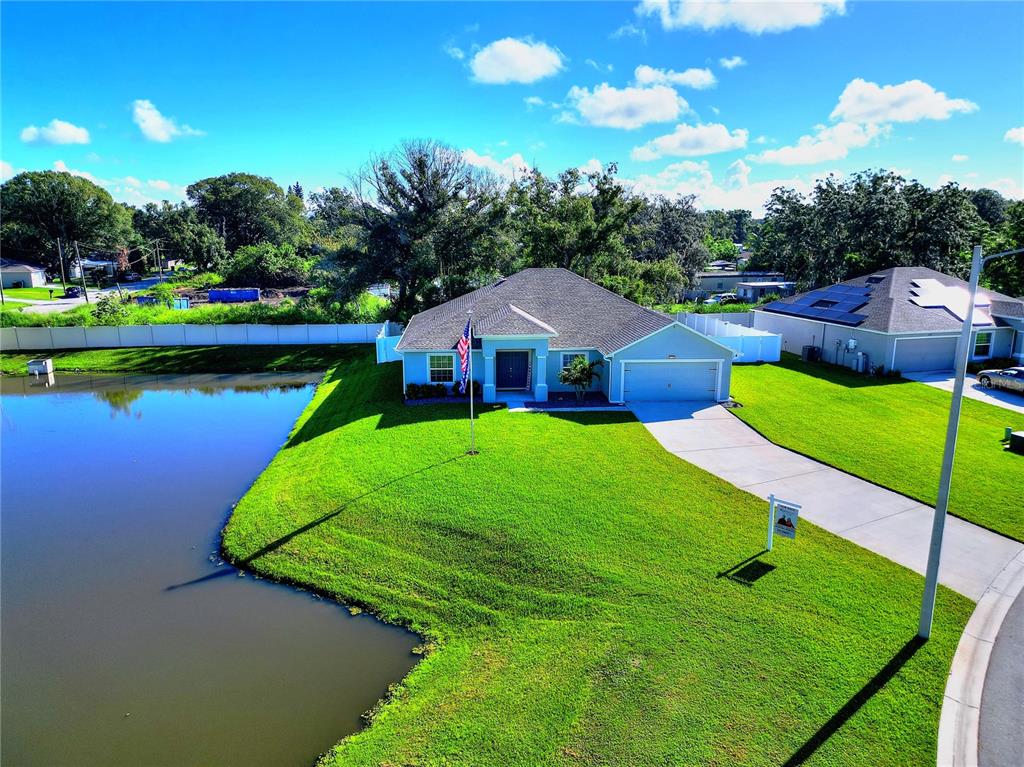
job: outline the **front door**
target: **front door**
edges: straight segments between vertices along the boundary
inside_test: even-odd
[[[529,388],[529,351],[497,351],[495,356],[496,378],[496,388],[500,390],[521,390]]]

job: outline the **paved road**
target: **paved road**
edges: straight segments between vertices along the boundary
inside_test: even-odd
[[[1019,413],[1024,413],[1024,396],[1016,393],[997,389],[987,389],[979,384],[975,376],[968,374],[963,396]],[[905,378],[929,385],[951,393],[954,387],[954,376],[952,372],[946,371],[915,373],[903,374]]]
[[[934,510],[928,506],[772,444],[719,405],[704,403],[634,403],[631,410],[668,451],[743,489],[765,498],[771,494],[802,505],[801,517],[921,574],[925,569]],[[977,601],[1006,565],[1024,548],[1022,544],[951,516],[946,523],[939,582]]]
[[[64,312],[86,303],[85,297],[67,299],[59,298],[54,300],[16,299],[29,305],[22,310],[27,313],[38,313],[42,314]],[[148,289],[161,281],[159,277],[152,277],[132,283],[126,283],[120,286],[121,290],[125,292],[135,292]],[[90,299],[94,301],[98,297],[104,294],[117,291],[117,287],[99,289],[89,288]],[[60,286],[55,286],[55,296],[61,296],[63,290]]]
[[[1024,592],[1021,592],[1010,608],[995,640],[990,658],[981,700],[980,718],[979,767],[1006,767],[1024,764]]]

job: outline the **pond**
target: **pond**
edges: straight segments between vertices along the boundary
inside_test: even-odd
[[[284,441],[295,419],[312,396],[314,376],[271,375],[106,377],[57,375],[56,379],[0,378],[0,441],[2,552],[2,706],[3,762],[12,765],[176,765],[309,765],[340,738],[359,729],[362,714],[414,665],[417,636],[364,615],[352,616],[339,604],[238,572],[218,558],[219,532],[232,508]]]

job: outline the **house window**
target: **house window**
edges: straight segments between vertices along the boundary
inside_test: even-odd
[[[570,366],[575,358],[582,358],[586,359],[587,357],[586,353],[576,352],[569,353],[561,353],[561,368],[564,372]]]
[[[431,383],[452,383],[454,380],[454,355],[429,355],[429,374]]]
[[[975,339],[974,358],[986,358],[991,356],[991,350],[992,332],[978,332]]]

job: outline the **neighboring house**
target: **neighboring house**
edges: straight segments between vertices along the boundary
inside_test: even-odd
[[[731,270],[735,270],[736,266],[735,262],[728,260],[716,260],[709,263],[708,268],[709,271]]]
[[[573,389],[558,382],[559,373],[578,356],[603,362],[596,387],[613,403],[643,400],[701,400],[720,401],[728,399],[733,350],[663,314],[640,306],[567,270],[530,268],[416,315],[410,320],[395,350],[402,356],[404,386],[414,383],[454,384],[460,379],[456,346],[472,310],[473,330],[473,375],[482,385],[484,401],[494,402],[511,396],[545,402],[551,392],[567,392]]]
[[[776,295],[781,298],[793,295],[796,289],[796,283],[785,281],[752,281],[737,283],[736,293],[741,302],[755,302],[769,295]]]
[[[697,280],[695,285],[684,292],[684,299],[691,300],[705,297],[711,294],[727,292],[736,292],[739,282],[771,281],[778,282],[785,281],[784,275],[779,272],[722,270],[698,272],[696,276]]]
[[[774,302],[754,310],[754,327],[783,335],[783,350],[800,354],[803,346],[819,347],[823,360],[856,368],[870,369],[880,365],[887,370],[910,372],[953,369],[957,341],[968,303],[968,283],[925,267],[896,267]],[[1015,356],[1018,361],[1024,359],[1024,301],[979,288],[973,323],[971,354],[973,360]]]
[[[47,285],[47,276],[43,267],[36,265],[4,259],[0,259],[0,276],[3,288],[37,287]]]

